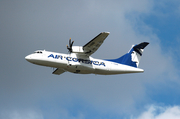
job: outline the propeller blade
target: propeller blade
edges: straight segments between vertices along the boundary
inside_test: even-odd
[[[71,37],[69,40],[69,47],[67,44],[67,48],[71,54],[72,51],[72,46],[74,42],[73,40],[71,43]]]
[[[73,40],[70,46],[72,49],[72,46],[74,42]]]
[[[71,37],[69,40],[69,46],[71,46]]]

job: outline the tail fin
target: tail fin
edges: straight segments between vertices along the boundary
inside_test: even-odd
[[[139,64],[141,57],[145,47],[150,43],[147,42],[143,42],[137,45],[133,45],[129,52],[121,57],[117,59],[111,60],[107,60],[110,61],[115,62],[127,65],[134,67],[135,67],[137,68]]]

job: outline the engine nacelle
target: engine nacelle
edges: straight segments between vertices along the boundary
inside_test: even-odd
[[[82,46],[72,46],[72,52],[75,53],[85,53]]]

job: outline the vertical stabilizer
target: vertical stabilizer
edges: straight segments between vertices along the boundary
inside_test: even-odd
[[[129,52],[121,57],[117,59],[109,60],[107,61],[110,61],[123,64],[130,66],[135,67],[137,68],[139,65],[140,60],[145,47],[150,43],[147,42],[143,42],[137,45],[133,45]]]
[[[137,45],[133,46],[132,51],[130,52],[132,60],[132,62],[135,62],[136,63],[136,67],[140,66],[139,65],[140,60],[145,47],[150,43],[144,42],[142,43],[141,43]]]

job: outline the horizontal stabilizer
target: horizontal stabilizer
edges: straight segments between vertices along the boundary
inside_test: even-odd
[[[52,74],[60,75],[61,74],[65,72],[66,71],[60,68],[57,68]]]
[[[147,42],[143,42],[133,47],[134,51],[136,51],[141,57],[142,55],[142,51],[141,50],[145,48],[149,43]]]

